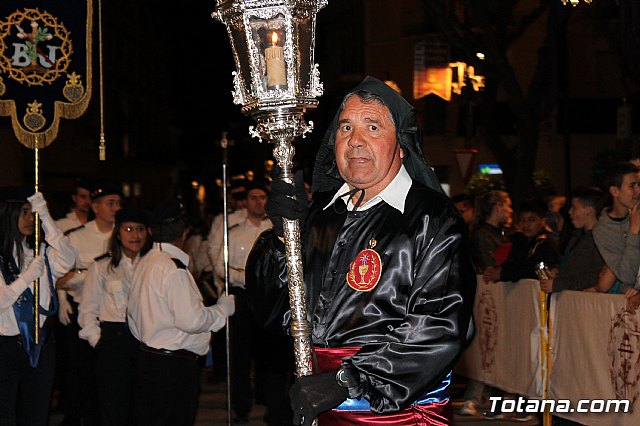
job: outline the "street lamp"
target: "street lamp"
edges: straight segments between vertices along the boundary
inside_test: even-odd
[[[217,0],[217,6],[213,16],[226,26],[234,56],[236,71],[232,72],[234,88],[233,93],[234,103],[242,105],[242,112],[253,117],[258,125],[248,127],[251,136],[274,143],[273,155],[282,172],[280,177],[290,183],[294,182],[292,170],[294,151],[292,143],[297,136],[304,136],[313,129],[313,123],[305,121],[304,114],[317,106],[317,98],[324,91],[319,78],[318,65],[314,63],[316,13],[327,4],[327,0]],[[289,282],[289,292],[291,312],[291,333],[293,338],[297,375],[304,376],[312,374],[309,327],[303,278],[299,222],[283,219],[283,223]]]

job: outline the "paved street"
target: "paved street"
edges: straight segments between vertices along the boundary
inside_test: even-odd
[[[210,370],[204,369],[203,374],[201,398],[195,426],[224,426],[228,425],[226,391],[226,386],[225,382],[212,384],[207,380],[210,374]],[[502,426],[519,424],[515,422],[506,420],[487,420],[481,417],[465,416],[455,415],[455,425],[475,425],[479,426],[483,425]],[[250,415],[248,426],[266,426],[262,418],[264,414],[264,406],[255,404]],[[457,413],[463,402],[461,396],[464,390],[464,383],[456,383],[455,378],[451,388],[451,394],[454,401],[454,410]],[[51,417],[50,426],[57,426],[62,420],[62,416],[54,412]],[[542,424],[541,418],[536,418],[526,423],[518,423],[533,426]]]
[[[226,386],[224,383],[214,384],[210,384],[203,380],[203,385],[196,426],[223,426],[227,425],[226,394]],[[525,423],[517,423],[512,421],[500,420],[489,421],[481,417],[460,416],[456,415],[455,420],[455,425],[486,425],[499,426],[520,424],[529,425],[542,425],[541,419],[535,419]],[[454,383],[451,389],[451,393],[454,400],[454,407],[456,414],[462,404],[461,396],[464,390],[464,383]],[[250,415],[250,426],[265,426],[262,417],[264,413],[264,407],[260,405],[256,405]],[[206,369],[204,377],[208,376]]]

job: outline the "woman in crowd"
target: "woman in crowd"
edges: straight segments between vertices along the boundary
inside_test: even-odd
[[[131,334],[126,323],[126,311],[133,272],[141,257],[149,251],[151,244],[147,229],[148,221],[147,215],[141,211],[133,208],[123,208],[116,213],[116,220],[109,247],[110,252],[98,257],[88,270],[79,311],[80,337],[87,340],[96,352],[96,371],[101,424],[113,426],[132,424],[132,393],[135,374],[134,363],[137,353],[138,343]]]
[[[31,192],[27,188],[5,187],[0,189],[0,386],[0,424],[10,426],[21,424],[35,426],[47,426],[49,409],[55,371],[55,347],[51,316],[55,314],[58,306],[53,280],[63,275],[74,265],[75,255],[67,239],[57,227],[51,217],[42,194],[38,193],[28,197]],[[33,212],[38,212],[44,231],[44,241],[39,248],[38,256],[34,255],[35,241],[35,224]],[[35,319],[33,313],[35,302],[34,293],[38,295],[39,313],[39,334],[35,336]],[[36,279],[38,283],[38,291],[33,290]]]

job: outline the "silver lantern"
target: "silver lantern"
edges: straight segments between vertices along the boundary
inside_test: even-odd
[[[280,178],[290,183],[294,182],[292,170],[294,153],[293,140],[313,130],[313,123],[305,121],[304,114],[318,105],[317,98],[324,92],[319,77],[318,65],[314,63],[316,13],[327,5],[327,0],[218,0],[214,17],[226,25],[233,52],[236,70],[232,73],[234,88],[233,93],[234,103],[241,105],[243,113],[252,116],[258,125],[248,127],[251,136],[274,143],[273,154],[282,172]],[[304,286],[299,223],[284,219],[283,223],[289,283],[289,291],[292,323],[291,328],[294,345],[297,375],[302,376],[312,375],[310,335]]]

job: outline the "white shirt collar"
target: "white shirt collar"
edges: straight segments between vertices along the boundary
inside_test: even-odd
[[[382,201],[404,214],[405,201],[412,184],[412,180],[410,176],[403,165],[402,165],[397,174],[391,182],[377,195],[359,207],[357,211],[362,211],[374,206]],[[324,207],[324,211],[333,204],[341,195],[344,199],[345,194],[350,190],[345,182],[340,189],[336,193],[328,204]],[[351,211],[354,207],[350,198],[347,202],[347,209]]]
[[[189,265],[189,255],[179,248],[169,243],[165,242],[162,243],[154,242],[153,249],[166,252],[170,255],[170,257],[174,258],[180,261],[185,265]]]
[[[135,258],[133,259],[130,258],[123,253],[122,256],[122,260],[127,263],[126,264],[128,268],[132,268],[135,266],[136,266],[140,259],[140,253],[136,254]]]
[[[112,236],[112,231],[107,232],[107,233],[102,232],[98,227],[96,222],[95,219],[85,224],[85,227],[92,229],[94,233],[98,235],[103,239],[108,239]],[[115,224],[112,225],[112,230],[115,228]]]

